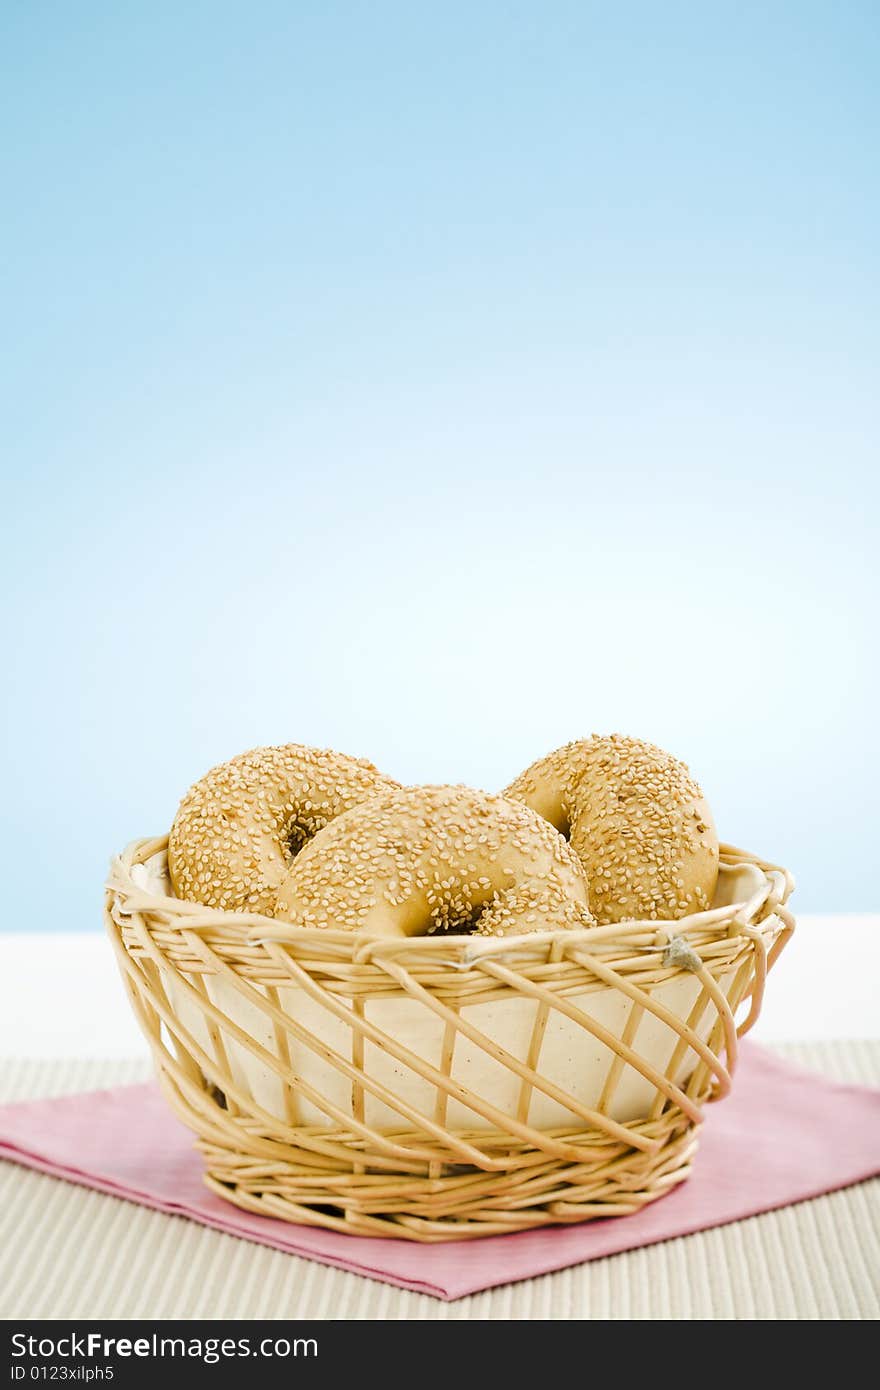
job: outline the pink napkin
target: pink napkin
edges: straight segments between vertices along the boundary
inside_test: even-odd
[[[249,1214],[211,1194],[201,1183],[201,1159],[192,1147],[192,1135],[173,1117],[154,1083],[0,1106],[0,1156],[61,1178],[166,1212],[189,1218],[225,1232],[444,1299],[448,1299],[743,1218],[859,1182],[880,1172],[880,1090],[836,1083],[801,1070],[752,1044],[743,1045],[732,1096],[708,1108],[693,1176],[666,1197],[631,1216],[429,1246],[398,1240],[350,1236]]]

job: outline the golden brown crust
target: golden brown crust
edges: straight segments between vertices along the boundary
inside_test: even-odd
[[[551,823],[566,839],[570,835],[572,811],[579,774],[582,767],[585,751],[591,740],[583,740],[567,744],[537,760],[523,771],[504,791],[503,795],[522,801]]]
[[[640,918],[669,920],[710,907],[718,872],[718,839],[708,804],[685,764],[659,748],[643,741],[616,734],[572,742],[532,764],[506,790],[505,795],[524,802],[552,821],[562,833],[567,833],[585,869],[590,889],[590,905],[600,923]]]
[[[335,752],[292,744],[250,750],[212,769],[187,792],[176,815],[169,839],[169,871],[176,896],[226,910],[274,914],[278,889],[285,880],[298,851],[329,822],[383,788],[396,788],[399,784],[379,773],[372,763]]]
[[[550,889],[586,907],[588,899],[585,877],[577,857],[563,839],[543,819],[517,802],[461,786],[430,786],[384,791],[329,824],[301,853],[278,896],[276,915],[297,925],[393,936],[470,931],[494,897],[523,882]]]

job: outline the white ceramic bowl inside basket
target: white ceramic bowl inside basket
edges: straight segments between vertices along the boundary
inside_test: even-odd
[[[540,1055],[540,1074],[588,1108],[596,1108],[615,1054],[558,1010],[551,1010]],[[298,1125],[327,1125],[327,1114],[297,1090],[292,1091],[264,1061],[226,1031],[223,1044],[236,1085],[270,1115]],[[444,1023],[416,997],[383,997],[365,1001],[365,1018],[435,1067],[441,1067]],[[512,1119],[517,1115],[521,1086],[519,1078],[469,1039],[458,1035],[451,1075]],[[461,1016],[522,1062],[526,1062],[538,1001],[518,994],[464,1007]],[[435,1086],[370,1041],[365,1041],[363,1071],[421,1113],[432,1116],[436,1099]],[[309,1088],[345,1112],[352,1113],[352,1083],[318,1052],[288,1034],[290,1069]],[[278,1006],[328,1047],[348,1056],[351,1045],[351,1029],[298,986],[278,988]],[[270,1053],[277,1055],[272,1023],[263,1012],[219,975],[203,976],[208,998],[223,1014]],[[616,1037],[622,1036],[632,1005],[616,988],[594,988],[566,998]],[[623,1067],[607,1114],[623,1123],[645,1117],[656,1095],[655,1085],[630,1066]],[[753,863],[722,865],[713,907],[746,903],[767,884],[767,875]],[[679,1036],[666,1023],[646,1011],[638,1027],[637,1053],[659,1072],[666,1069]],[[177,1018],[201,1049],[211,1056],[213,1047],[204,1013],[188,997],[171,971],[164,983]],[[702,985],[694,974],[683,970],[652,988],[653,997],[681,1020],[688,1017]],[[546,1094],[534,1090],[526,1122],[541,1130],[572,1125],[573,1113]],[[138,887],[161,896],[173,896],[163,853],[132,870]],[[363,1117],[369,1126],[389,1131],[405,1129],[408,1123],[389,1104],[366,1092]],[[475,1131],[491,1128],[490,1122],[451,1096],[445,1121],[450,1128]],[[680,1086],[687,1081],[697,1059],[689,1048],[673,1080]],[[717,1018],[715,1007],[707,1009],[696,1030],[706,1042]],[[722,992],[728,994],[735,973],[732,968],[717,979]]]

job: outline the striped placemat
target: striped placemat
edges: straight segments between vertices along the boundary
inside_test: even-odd
[[[113,1318],[588,1319],[851,1319],[880,1317],[880,1180],[741,1222],[571,1268],[448,1303],[253,1244],[0,1161],[0,1318]],[[0,1060],[0,1102],[144,1080],[151,1073],[147,1060]],[[880,1085],[880,1041],[787,1044],[778,1050],[796,1062],[840,1079]]]

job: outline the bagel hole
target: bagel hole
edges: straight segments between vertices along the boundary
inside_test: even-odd
[[[290,860],[295,859],[313,836],[314,831],[297,821],[293,821],[289,827],[286,836],[286,847]]]
[[[428,927],[426,934],[432,936],[470,935],[476,931],[480,917],[488,904],[475,904],[469,913],[458,915],[451,920],[446,921],[434,919]]]

